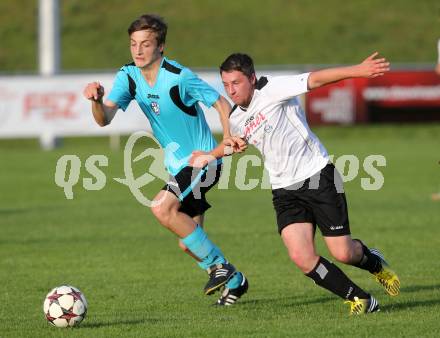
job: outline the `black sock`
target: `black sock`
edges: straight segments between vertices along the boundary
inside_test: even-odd
[[[353,282],[335,265],[321,256],[318,262],[312,271],[305,275],[311,278],[318,285],[328,290],[344,299],[352,300],[356,297],[364,299],[369,298],[369,294],[364,291]]]
[[[380,260],[376,255],[372,254],[368,248],[364,245],[362,241],[358,239],[354,239],[354,240],[359,242],[362,246],[363,252],[363,256],[360,262],[352,265],[370,272],[370,273],[374,273],[379,272],[382,268],[382,264]]]

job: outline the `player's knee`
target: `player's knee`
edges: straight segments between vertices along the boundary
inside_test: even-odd
[[[340,250],[335,250],[331,252],[332,256],[339,262],[346,264],[351,264],[353,261],[353,253],[351,250],[347,249],[338,249]]]
[[[316,256],[311,254],[307,254],[301,251],[293,250],[294,251],[289,251],[289,256],[290,258],[295,264],[303,273],[307,273],[313,269],[315,264],[316,264]]]
[[[151,210],[153,214],[157,219],[160,223],[166,227],[169,227],[170,223],[171,213],[169,208],[162,205],[156,205],[152,207]]]

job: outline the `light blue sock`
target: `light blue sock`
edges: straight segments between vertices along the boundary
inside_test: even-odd
[[[194,231],[186,237],[181,240],[185,245],[195,256],[199,257],[203,261],[198,263],[201,268],[205,270],[211,266],[217,264],[225,263],[226,259],[220,249],[211,242],[202,228],[198,224]]]
[[[228,282],[226,284],[226,288],[233,289],[239,287],[244,278],[241,272],[238,272],[234,274],[232,278],[230,278]]]

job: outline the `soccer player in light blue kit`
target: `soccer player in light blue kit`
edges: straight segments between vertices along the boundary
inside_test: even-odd
[[[163,56],[167,27],[162,18],[155,15],[142,15],[128,27],[131,54],[134,62],[123,66],[117,74],[112,90],[103,103],[104,88],[97,82],[89,83],[84,91],[84,96],[92,102],[92,112],[97,123],[101,126],[109,124],[119,108],[125,111],[132,99],[136,101],[150,122],[154,134],[165,151],[165,165],[170,175],[170,180],[156,196],[153,201],[152,212],[160,223],[178,236],[180,247],[197,260],[200,267],[208,271],[209,279],[204,289],[205,294],[209,295],[224,287],[223,292],[216,304],[221,305],[231,305],[248,290],[248,280],[228,262],[218,247],[210,241],[202,226],[205,211],[210,207],[205,198],[206,192],[217,183],[221,172],[221,158],[225,153],[225,147],[232,147],[236,150],[244,149],[247,145],[239,139],[230,137],[228,119],[231,107],[227,100],[187,68]],[[208,126],[198,101],[209,107],[213,106],[219,112],[224,132],[224,141],[218,146]],[[193,165],[196,160],[193,153],[196,149],[212,155],[219,159],[197,169]]]

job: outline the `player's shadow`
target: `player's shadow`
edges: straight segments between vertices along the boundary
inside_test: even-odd
[[[284,307],[291,307],[293,306],[304,305],[321,304],[327,302],[335,301],[335,297],[331,296],[322,297],[309,299],[305,299],[302,297],[289,296],[291,297],[276,298],[256,299],[251,299],[240,301],[238,304],[257,306],[265,306],[269,303],[278,303],[277,306]]]
[[[331,296],[324,296],[326,297],[322,297],[309,299],[293,298],[296,300],[294,302],[290,302],[285,304],[282,304],[282,306],[287,307],[302,305],[322,304],[323,303],[331,302],[335,301],[335,297]]]
[[[59,210],[60,208],[64,208],[64,206],[59,204],[55,204],[51,205],[39,205],[30,207],[2,208],[0,206],[0,215],[8,215],[23,214],[33,212],[39,212],[46,211]]]
[[[411,293],[425,291],[438,290],[438,297],[423,301],[410,301],[398,302],[400,298],[395,298],[396,302],[392,304],[386,304],[386,302],[380,302],[381,311],[395,311],[418,307],[429,306],[437,306],[440,302],[440,284],[435,284],[431,285],[412,285],[401,288],[401,294]],[[269,303],[277,303],[277,306],[282,307],[291,307],[301,305],[307,305],[320,304],[337,300],[338,298],[331,295],[323,297],[315,298],[296,297],[292,295],[292,296],[280,298],[252,299],[241,300],[237,305],[250,305],[254,307],[265,306]]]
[[[125,325],[147,324],[157,324],[161,322],[161,320],[160,319],[152,318],[141,318],[143,319],[122,320],[99,322],[85,323],[81,324],[81,328],[94,328],[111,327]]]
[[[31,208],[0,208],[0,215],[6,215],[19,214],[28,212],[32,211]]]
[[[409,293],[427,290],[436,290],[440,292],[440,284],[435,284],[431,285],[412,285],[404,287],[401,288],[401,293]]]
[[[440,298],[435,298],[433,299],[421,301],[408,301],[400,303],[382,305],[381,303],[380,307],[381,311],[386,312],[394,312],[402,310],[406,310],[419,307],[423,307],[438,306],[440,303]]]
[[[381,311],[388,311],[392,312],[420,307],[438,306],[440,303],[440,284],[434,284],[432,285],[412,285],[405,287],[401,288],[401,295],[408,293],[412,293],[422,291],[429,291],[434,290],[439,291],[436,293],[436,297],[432,297],[428,300],[404,301],[399,302],[399,298],[395,298],[397,302],[390,304],[381,304]]]

